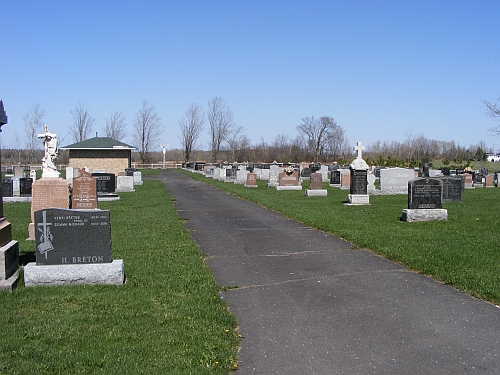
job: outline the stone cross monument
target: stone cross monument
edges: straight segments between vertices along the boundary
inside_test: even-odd
[[[369,168],[368,164],[362,159],[362,152],[365,148],[361,142],[357,142],[357,145],[352,149],[357,151],[357,156],[355,160],[350,164],[351,177],[350,184],[350,193],[348,197],[349,204],[354,205],[360,205],[369,204],[369,196],[367,192],[367,172]]]

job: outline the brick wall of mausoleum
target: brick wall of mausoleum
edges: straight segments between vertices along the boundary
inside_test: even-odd
[[[69,155],[69,166],[76,168],[86,168],[91,172],[97,169],[100,170],[106,170],[107,173],[113,173],[117,175],[120,172],[124,172],[126,168],[130,168],[131,158],[131,150],[70,150]]]

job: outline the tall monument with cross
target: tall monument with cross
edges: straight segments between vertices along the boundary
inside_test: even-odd
[[[31,222],[28,227],[28,240],[35,240],[35,212],[47,208],[69,208],[70,196],[69,182],[62,178],[57,170],[55,163],[58,155],[58,145],[57,136],[49,131],[48,125],[44,125],[44,133],[37,135],[44,143],[45,154],[42,160],[42,178],[33,182],[32,189],[31,218]]]
[[[357,142],[357,143],[353,150],[357,151],[357,156],[353,162],[351,163],[349,168],[351,173],[350,186],[350,193],[348,197],[349,203],[347,204],[354,205],[364,205],[369,204],[369,196],[367,192],[367,176],[369,167],[367,163],[363,160],[362,156],[362,152],[365,148],[361,142]]]
[[[0,290],[11,291],[16,287],[18,279],[19,257],[19,253],[18,242],[12,240],[12,234],[11,225],[4,216],[3,211],[3,199],[0,188]],[[8,120],[2,100],[0,100],[0,132],[2,131],[1,127],[6,124],[7,124]],[[0,161],[0,171],[1,169],[1,159]]]

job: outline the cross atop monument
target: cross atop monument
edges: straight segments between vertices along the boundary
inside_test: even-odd
[[[360,142],[358,141],[356,146],[352,148],[354,149],[353,150],[357,151],[358,155],[357,156],[358,159],[362,159],[362,151],[365,150],[365,146],[362,146],[362,142]]]

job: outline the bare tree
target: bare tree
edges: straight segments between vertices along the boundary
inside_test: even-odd
[[[181,141],[183,145],[184,149],[184,157],[185,163],[189,161],[191,156],[192,150],[196,147],[196,143],[203,130],[205,119],[203,111],[201,107],[197,104],[191,103],[185,113],[184,117],[180,120],[178,124],[181,131]]]
[[[41,109],[40,103],[37,103],[32,106],[31,110],[28,111],[23,118],[25,125],[26,143],[28,154],[28,159],[27,161],[30,166],[34,160],[35,149],[41,145],[37,137],[38,133],[42,131],[43,127],[43,118],[45,114],[45,110]]]
[[[223,142],[227,140],[230,133],[234,125],[233,114],[230,108],[225,105],[221,97],[214,97],[208,102],[209,108],[208,115],[208,119],[210,126],[210,137],[211,157],[213,162],[216,162]]]
[[[71,134],[75,142],[80,142],[88,138],[92,130],[95,120],[90,114],[88,108],[82,103],[78,103],[75,107],[71,112],[73,116],[74,122],[72,127],[70,128]]]
[[[147,100],[142,100],[142,108],[137,112],[134,124],[134,132],[135,130],[134,139],[138,146],[139,144],[139,158],[142,164],[148,162],[149,152],[152,146],[158,144],[157,140],[161,133],[161,120],[155,111],[155,107],[148,104]]]
[[[110,115],[110,117],[105,119],[106,124],[104,130],[106,137],[116,140],[120,141],[125,138],[126,134],[126,129],[127,125],[125,121],[126,119],[125,115],[120,111],[116,111]]]
[[[336,124],[335,124],[329,132],[328,137],[326,144],[326,148],[330,157],[331,157],[336,161],[341,157],[346,157],[347,150],[351,151],[349,145],[347,138],[346,138],[344,129]]]
[[[315,120],[314,116],[303,118],[301,124],[297,126],[297,129],[303,138],[306,140],[309,152],[313,154],[313,160],[315,163],[319,162],[320,157],[326,149],[329,138],[334,136],[334,132],[338,126],[332,117],[325,116]]]
[[[227,142],[229,146],[231,154],[231,160],[232,162],[236,162],[236,151],[240,149],[241,147],[241,143],[243,135],[244,127],[242,126],[234,126],[229,132],[227,139]]]
[[[486,108],[486,114],[495,120],[498,121],[500,120],[500,97],[498,100],[497,98],[497,103],[491,103],[487,101],[483,100],[483,104],[485,104]],[[493,127],[489,128],[489,131],[498,136],[500,135],[500,125],[495,126],[497,127]]]

